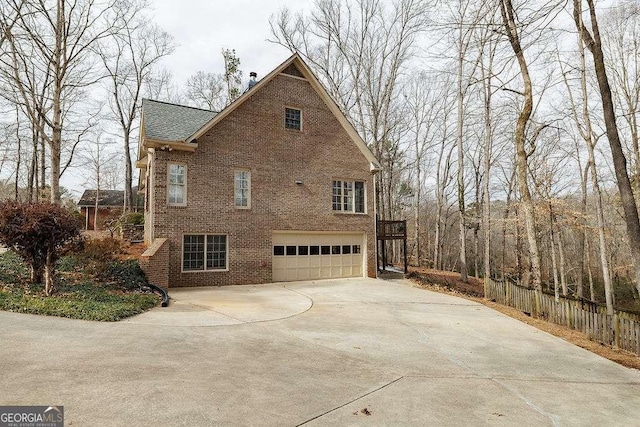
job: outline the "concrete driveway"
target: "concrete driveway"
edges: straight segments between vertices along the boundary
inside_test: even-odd
[[[176,302],[168,309],[159,308],[125,322],[107,324],[0,312],[0,404],[64,405],[67,425],[112,426],[285,425],[626,425],[640,425],[640,372],[623,367],[473,302],[409,287],[408,283],[363,279],[350,279],[273,285],[173,291]]]

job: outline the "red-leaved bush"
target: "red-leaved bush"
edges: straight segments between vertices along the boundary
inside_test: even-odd
[[[54,289],[55,267],[56,259],[75,243],[79,242],[81,238],[80,232],[81,224],[75,215],[67,209],[57,205],[48,203],[25,203],[10,201],[0,202],[0,243],[8,247],[24,259],[31,266],[31,279],[33,283],[44,283],[46,295],[51,295]]]

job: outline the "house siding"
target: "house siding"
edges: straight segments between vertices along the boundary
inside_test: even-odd
[[[300,79],[279,75],[266,84],[202,137],[194,153],[156,150],[150,171],[153,175],[151,224],[154,238],[167,238],[170,251],[169,286],[191,286],[265,283],[272,281],[272,232],[280,230],[365,232],[367,245],[366,274],[376,277],[374,224],[373,179],[367,160],[308,82]],[[184,234],[226,234],[228,238],[228,271],[181,272],[182,252],[182,238]],[[332,179],[360,180],[366,182],[367,214],[342,214],[332,212]],[[187,202],[185,206],[167,206],[167,163],[180,162],[187,164]],[[237,209],[234,205],[234,172],[237,168],[251,171],[251,209]],[[284,106],[302,109],[302,131],[284,129]]]

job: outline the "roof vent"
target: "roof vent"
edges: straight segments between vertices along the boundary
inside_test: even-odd
[[[251,89],[257,82],[256,77],[257,79],[257,73],[255,72],[251,72],[249,73],[250,79],[250,81],[249,81],[247,90]]]

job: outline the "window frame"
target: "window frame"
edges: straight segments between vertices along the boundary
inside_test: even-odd
[[[187,187],[188,167],[186,163],[182,162],[167,162],[167,177],[166,181],[167,185],[167,193],[166,200],[168,206],[172,206],[183,207],[187,205]],[[170,199],[171,190],[170,189],[172,185],[180,185],[178,184],[171,184],[171,166],[184,166],[184,175],[182,187],[183,189],[183,202],[181,203],[171,202]]]
[[[251,209],[251,171],[248,169],[235,169],[233,177],[234,187],[233,198],[234,208],[239,209],[246,210]],[[236,191],[238,191],[236,173],[247,173],[247,206],[238,205],[236,197]]]
[[[201,273],[206,272],[210,273],[221,272],[229,272],[229,235],[225,233],[183,233],[181,237],[181,273]],[[203,265],[202,269],[185,269],[184,266],[185,244],[185,236],[204,236]],[[225,268],[207,268],[207,241],[209,236],[225,236]]]
[[[331,202],[332,212],[335,214],[346,214],[367,215],[367,186],[365,180],[335,178],[331,182]],[[356,194],[356,183],[362,183],[362,191],[363,211],[357,211]],[[340,182],[339,193],[336,193],[336,183]],[[336,206],[336,197],[339,197],[339,201]],[[352,208],[349,210],[344,209],[348,206]],[[346,194],[350,190],[352,195]],[[337,205],[340,209],[336,209]]]
[[[303,111],[301,108],[289,106],[285,106],[284,113],[284,128],[287,130],[298,132],[302,132],[303,128]],[[287,116],[288,110],[292,110],[300,112],[299,113],[299,126],[298,128],[292,127],[287,126]]]

